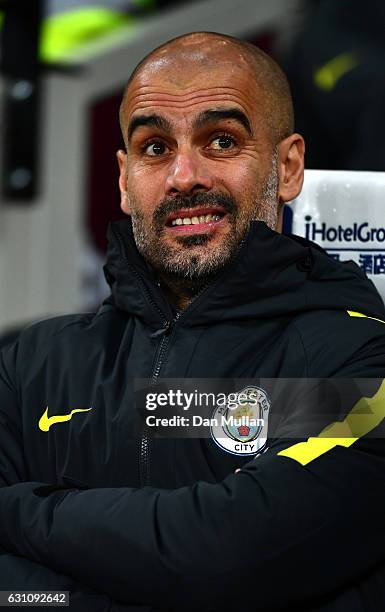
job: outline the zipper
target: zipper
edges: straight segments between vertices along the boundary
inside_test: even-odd
[[[157,355],[154,365],[151,380],[151,384],[155,386],[165,359],[170,340],[174,332],[176,324],[181,316],[182,312],[178,312],[174,318],[170,321],[165,320],[163,327],[155,332],[151,337],[162,337],[158,348]],[[150,486],[150,477],[149,465],[150,467],[151,430],[145,423],[142,432],[139,460],[139,471],[140,487]],[[207,287],[203,287],[194,298],[194,300],[200,296],[205,291]],[[189,308],[189,305],[183,312],[183,316]]]
[[[178,313],[171,321],[167,321],[161,329],[154,333],[152,337],[157,337],[161,336],[161,338],[156,357],[151,378],[151,385],[155,386],[159,377],[160,372],[165,359],[170,340],[176,323],[180,317],[180,313]],[[143,427],[140,449],[139,466],[140,486],[142,487],[150,484],[149,479],[151,430],[146,424]]]
[[[123,238],[119,231],[114,229],[114,233],[119,243],[122,258],[135,276],[140,284],[148,299],[148,300],[159,314],[164,325],[151,336],[154,338],[161,337],[151,378],[152,385],[156,385],[162,366],[164,362],[168,346],[176,324],[182,313],[178,312],[172,320],[168,320],[164,313],[153,298],[151,293],[143,281],[142,277],[130,263],[125,254],[125,247]],[[150,429],[145,423],[143,427],[139,455],[139,472],[140,488],[150,484],[149,479],[150,449],[150,439],[151,441]],[[202,288],[194,298],[193,303],[205,292],[209,285]],[[183,312],[183,316],[190,309],[191,303]],[[243,246],[245,240],[243,240],[240,246]]]
[[[179,312],[173,321],[168,320],[163,312],[154,299],[137,270],[131,265],[126,255],[124,240],[120,232],[114,228],[114,233],[120,246],[120,253],[123,260],[137,279],[148,300],[160,316],[163,326],[152,335],[153,338],[162,337],[157,352],[157,356],[151,377],[152,385],[155,385],[160,372],[169,340],[169,336],[174,320],[176,321],[179,316]],[[150,431],[145,423],[143,427],[141,440],[139,450],[139,474],[140,488],[149,484],[149,468],[150,446]]]

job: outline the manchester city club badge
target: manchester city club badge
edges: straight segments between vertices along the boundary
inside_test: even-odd
[[[263,452],[266,447],[267,439],[268,417],[270,406],[270,402],[265,391],[259,387],[249,386],[238,392],[228,395],[226,403],[215,408],[211,421],[211,435],[215,443],[224,451],[237,455],[253,455]]]

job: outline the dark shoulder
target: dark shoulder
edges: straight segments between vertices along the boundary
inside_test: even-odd
[[[325,377],[339,375],[349,371],[349,365],[355,363],[358,371],[357,376],[368,377],[385,375],[385,315],[383,320],[379,318],[347,310],[312,310],[294,318],[291,324],[298,334],[304,350],[308,364],[308,377]],[[373,365],[373,374],[370,372]]]
[[[113,307],[103,306],[98,312],[90,313],[71,314],[52,317],[32,323],[20,330],[16,338],[19,357],[22,359],[32,355],[38,355],[42,357],[51,350],[57,350],[66,345],[78,350],[86,349],[88,344],[98,342],[98,339],[109,333],[111,326],[121,316]]]
[[[71,314],[52,317],[44,319],[31,323],[22,329],[20,330],[18,340],[21,345],[32,342],[44,343],[44,342],[62,334],[86,327],[95,318],[95,313],[83,313],[79,314]]]

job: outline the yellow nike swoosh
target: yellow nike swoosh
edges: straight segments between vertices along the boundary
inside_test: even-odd
[[[48,405],[46,409],[41,417],[38,424],[41,431],[47,432],[52,425],[57,423],[69,421],[76,412],[83,412],[91,410],[93,408],[82,409],[80,408],[72,410],[70,414],[64,415],[59,415],[48,417]]]

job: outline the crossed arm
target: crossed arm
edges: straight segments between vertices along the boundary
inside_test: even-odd
[[[203,483],[173,491],[161,491],[149,488],[139,490],[126,488],[58,492],[42,497],[41,483],[20,483],[0,490],[0,544],[7,550],[49,567],[123,602],[189,609],[210,609],[236,603],[244,584],[258,576],[258,600],[261,607],[294,603],[326,594],[360,577],[385,560],[385,532],[384,523],[385,493],[383,485],[384,459],[371,454],[363,441],[360,448],[335,448],[305,467],[290,458],[266,454],[217,485]],[[253,602],[254,592],[243,595],[244,604]],[[280,576],[281,590],[271,588],[276,576]]]
[[[25,583],[16,587],[30,588],[29,577],[32,568],[39,567],[40,576],[50,584],[72,581],[75,590],[81,585],[131,606],[139,605],[188,610],[236,609],[241,592],[243,604],[256,607],[255,589],[245,589],[245,584],[257,584],[259,609],[304,603],[329,594],[341,587],[361,578],[385,560],[385,506],[383,432],[379,431],[378,438],[363,438],[346,447],[337,445],[304,464],[279,452],[295,443],[291,440],[279,440],[264,454],[218,484],[199,482],[192,486],[170,491],[153,489],[112,488],[58,491],[37,482],[26,482],[15,409],[10,418],[0,420],[3,431],[0,464],[3,481],[0,490],[0,546],[8,553],[0,558],[4,564],[16,564]],[[12,386],[3,375],[2,400],[15,403]],[[281,589],[274,587],[278,575]]]
[[[155,612],[154,608],[150,608],[146,606],[134,606],[117,603],[104,593],[101,585],[96,585],[94,589],[88,587],[80,582],[75,577],[71,577],[72,572],[66,572],[56,571],[50,559],[45,562],[37,560],[36,556],[25,554],[17,547],[0,545],[0,590],[21,590],[25,591],[42,590],[70,591],[70,612],[84,612],[88,610],[95,612]],[[4,533],[15,534],[22,542],[29,528],[34,529],[33,525],[28,518],[25,524],[21,516],[19,524],[17,517],[10,515],[7,509],[6,498],[13,505],[11,498],[23,485],[19,484],[27,479],[22,448],[21,434],[19,430],[18,413],[15,390],[4,365],[0,362],[0,398],[1,402],[0,409],[0,504],[4,501],[1,528]],[[16,498],[12,498],[16,504]]]

